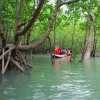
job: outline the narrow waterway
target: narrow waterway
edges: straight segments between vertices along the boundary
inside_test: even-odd
[[[55,65],[52,65],[50,55],[48,54],[46,55],[34,55],[34,58],[31,63],[34,65],[34,68],[30,70],[28,70],[26,74],[22,73],[16,69],[8,70],[6,72],[4,77],[2,79],[0,75],[0,100],[100,100],[100,58],[92,58],[88,60],[83,63],[77,62],[80,60],[80,56],[78,56],[76,60],[70,63],[70,59],[69,58],[65,58],[55,59],[53,60],[54,64]]]

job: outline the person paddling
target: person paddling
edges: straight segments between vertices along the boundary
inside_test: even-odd
[[[68,48],[66,51],[67,56],[71,56],[72,53],[70,49]]]
[[[54,50],[54,54],[56,54],[60,55],[62,50],[61,49],[58,45],[57,45]]]
[[[64,55],[62,54],[66,54],[66,49],[64,48],[62,48],[61,54]]]

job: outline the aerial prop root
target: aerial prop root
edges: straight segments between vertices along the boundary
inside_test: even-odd
[[[22,55],[20,51],[17,50],[17,57],[18,55],[21,59],[21,63],[24,64],[27,69],[32,68],[33,68],[33,66],[29,64],[26,60]],[[20,60],[20,59],[19,58],[19,60]]]
[[[16,50],[16,54],[14,54],[14,56],[11,54],[12,50],[10,52],[7,52],[7,54],[4,57],[5,58],[5,61],[6,61],[5,64],[4,64],[5,66],[4,66],[4,69],[2,70],[2,76],[5,72],[10,62],[12,64],[17,67],[20,71],[25,73],[24,69],[22,65],[24,65],[26,68],[29,69],[29,68],[33,68],[33,66],[27,62],[25,58],[22,56],[22,53],[20,51]],[[6,51],[5,52],[6,52]]]

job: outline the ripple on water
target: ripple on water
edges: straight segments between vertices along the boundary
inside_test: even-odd
[[[49,96],[49,98],[54,98],[51,100],[76,100],[81,99],[79,100],[84,100],[84,98],[88,97],[88,98],[92,96],[93,92],[92,94],[91,90],[88,89],[89,85],[73,84],[75,83],[70,84],[72,83],[68,83],[59,85],[51,86],[51,91],[52,89],[55,93]],[[79,83],[77,82],[81,83],[79,82],[83,83],[82,82],[84,83],[86,81],[82,80],[79,80],[75,81],[75,80],[73,81]]]
[[[42,56],[39,55],[37,59],[37,56],[34,60],[36,61],[33,61],[35,66],[33,70],[31,70],[30,74],[23,74],[15,73],[15,71],[11,71],[14,73],[9,72],[7,73],[3,84],[4,85],[0,84],[0,100],[100,100],[100,89],[99,91],[100,83],[100,63],[100,58],[99,58],[94,61],[93,59],[92,62],[84,64],[83,63],[73,62],[67,66],[63,64],[57,70],[52,67],[51,68],[51,63],[49,58]]]
[[[36,92],[33,96],[33,100],[37,100],[35,99],[40,100],[41,99],[42,100],[43,97],[44,99],[45,95],[43,92]]]

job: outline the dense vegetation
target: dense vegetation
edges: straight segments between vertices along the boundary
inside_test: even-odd
[[[50,3],[51,0],[23,0],[0,0],[0,11],[1,9],[0,16],[0,34],[3,33],[3,35],[0,35],[1,37],[1,50],[2,52],[2,47],[8,51],[4,53],[4,51],[3,50],[1,57],[0,55],[0,59],[4,59],[3,58],[6,54],[11,51],[15,52],[15,50],[27,51],[32,50],[34,54],[35,53],[47,53],[54,49],[55,45],[59,45],[59,46],[67,48],[71,48],[73,52],[73,57],[74,57],[81,52],[82,53],[82,57],[81,62],[85,59],[90,57],[90,51],[93,50],[95,54],[95,51],[100,49],[100,42],[99,44],[100,37],[99,33],[100,27],[100,13],[99,15],[100,9],[99,10],[100,6],[99,0],[57,0],[57,4],[56,2]],[[22,72],[23,70],[20,65],[16,65]],[[12,43],[13,44],[11,48],[12,48],[10,51],[9,47]],[[6,40],[6,44],[4,44],[5,42]],[[15,55],[12,56],[15,57]]]

